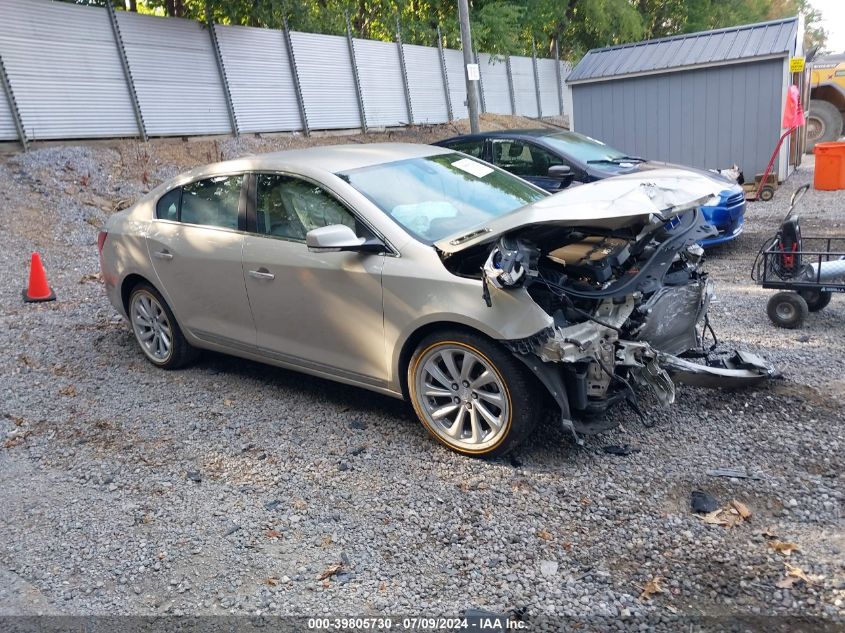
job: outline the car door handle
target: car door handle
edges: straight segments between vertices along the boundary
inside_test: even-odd
[[[275,279],[275,274],[271,273],[267,269],[263,267],[257,270],[250,270],[249,272],[250,276],[260,279],[266,279],[271,280]]]
[[[164,260],[169,260],[173,259],[173,254],[168,251],[164,250],[165,251],[157,251],[153,253],[154,257]]]

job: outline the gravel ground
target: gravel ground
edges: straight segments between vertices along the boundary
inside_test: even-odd
[[[769,203],[750,203],[746,232],[739,240],[711,252],[708,264],[719,290],[711,321],[724,344],[757,352],[781,368],[785,378],[755,392],[725,393],[680,387],[676,406],[647,411],[654,426],[646,429],[624,409],[616,412],[624,426],[576,446],[550,424],[510,459],[476,461],[450,453],[429,439],[404,403],[338,384],[211,353],[183,372],[162,372],[145,362],[128,329],[107,302],[97,278],[96,229],[106,216],[158,181],[188,166],[242,153],[336,141],[330,138],[281,137],[269,139],[133,142],[54,146],[0,158],[1,216],[0,289],[0,614],[458,614],[471,607],[501,612],[526,606],[530,615],[575,617],[598,628],[676,629],[679,617],[769,616],[762,629],[793,615],[845,622],[845,531],[843,527],[843,387],[845,383],[845,301],[840,297],[796,332],[773,328],[764,311],[768,294],[748,279],[753,255],[785,213],[790,192],[812,178],[812,163],[805,163]],[[801,206],[804,233],[845,234],[845,195],[811,190]],[[692,490],[705,490],[724,504],[737,499],[752,515],[734,528],[706,524],[689,510]],[[26,305],[19,300],[31,250],[40,250],[58,302]],[[457,128],[426,128],[392,138],[432,139],[455,133]],[[756,478],[710,476],[708,469],[744,468]],[[607,444],[628,444],[640,451],[624,457],[603,453]],[[771,547],[775,539],[798,546],[788,558]],[[384,134],[340,139],[351,143],[385,139]],[[803,571],[807,580],[787,576],[788,564]],[[525,124],[488,118],[487,127]]]

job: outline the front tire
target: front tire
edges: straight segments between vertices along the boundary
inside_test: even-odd
[[[814,146],[818,143],[838,140],[843,130],[843,116],[834,105],[824,100],[815,99],[810,101],[807,126],[806,153],[813,153]]]
[[[804,298],[798,294],[793,292],[778,292],[770,298],[767,307],[767,312],[770,319],[776,326],[787,329],[795,329],[801,327],[808,315],[808,305]]]
[[[427,336],[420,344],[408,364],[407,381],[410,400],[419,419],[432,436],[447,447],[463,455],[491,457],[506,454],[527,438],[536,426],[541,414],[541,402],[536,381],[513,355],[494,342],[479,335],[461,331],[446,331]]]
[[[194,361],[200,352],[187,342],[171,310],[159,292],[148,283],[140,283],[132,289],[129,299],[129,318],[132,329],[141,350],[149,361],[156,366],[165,369],[175,369],[186,365]]]

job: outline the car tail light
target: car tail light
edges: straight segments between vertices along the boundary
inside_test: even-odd
[[[99,254],[102,254],[105,242],[108,235],[107,231],[101,231],[98,233],[97,244]]]

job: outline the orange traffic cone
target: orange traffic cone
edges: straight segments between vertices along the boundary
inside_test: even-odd
[[[31,264],[28,288],[23,291],[23,300],[26,302],[43,302],[55,300],[56,296],[50,288],[48,284],[45,272],[41,261],[40,256],[37,252],[32,252]]]

